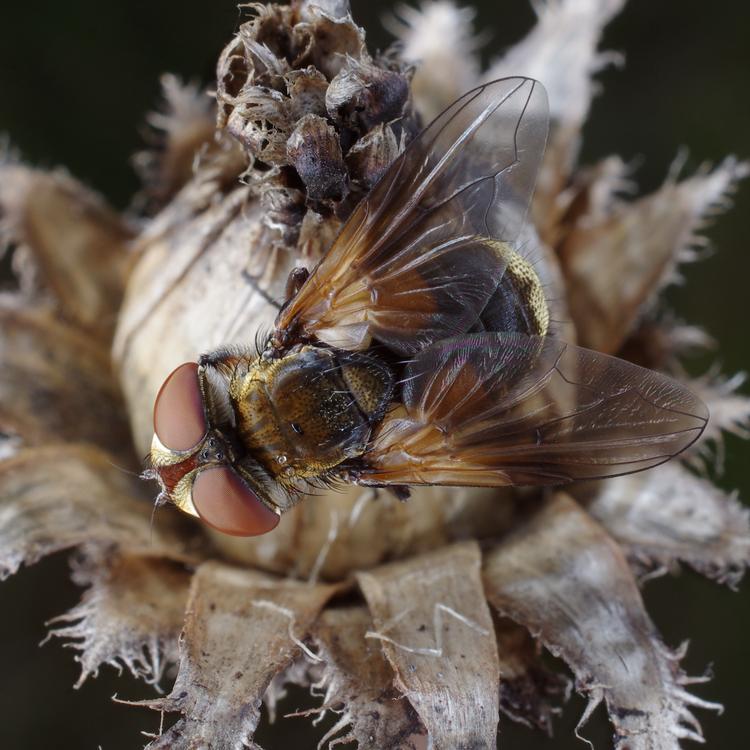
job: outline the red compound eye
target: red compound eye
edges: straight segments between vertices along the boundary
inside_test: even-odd
[[[202,520],[210,526],[226,534],[237,536],[257,536],[273,530],[279,522],[279,516],[265,506],[233,470],[226,467],[216,467],[203,470],[197,476],[192,487],[192,499],[196,510]]]
[[[179,366],[166,379],[157,396],[154,408],[154,431],[164,447],[176,451],[183,451],[191,449],[199,443],[206,434],[207,426],[198,378],[198,363],[189,362]]]

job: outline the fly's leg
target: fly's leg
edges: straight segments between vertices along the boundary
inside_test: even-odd
[[[307,268],[303,267],[296,267],[291,270],[286,283],[285,294],[285,304],[292,300],[297,294],[309,276],[309,272]]]
[[[253,275],[244,268],[241,274],[243,279],[267,302],[278,310],[280,310],[282,306],[279,302],[268,294],[260,285],[261,276]]]
[[[246,267],[242,270],[241,275],[244,281],[250,286],[267,302],[277,309],[281,309],[282,305],[279,301],[271,296],[265,289],[269,282],[277,265],[280,251],[278,244],[274,243],[265,250],[263,258],[254,258],[253,263],[254,268],[260,268],[259,272],[251,273]]]

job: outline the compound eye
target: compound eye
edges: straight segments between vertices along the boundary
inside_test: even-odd
[[[257,536],[273,530],[279,522],[279,516],[264,505],[235,471],[227,467],[213,467],[200,472],[195,479],[192,490],[193,505],[201,519],[210,526],[226,534],[237,536]]]
[[[173,451],[186,451],[196,446],[206,434],[207,425],[198,377],[198,363],[188,362],[179,366],[168,376],[157,395],[154,407],[154,431],[162,445]]]

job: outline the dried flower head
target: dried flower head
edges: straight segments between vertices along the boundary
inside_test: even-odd
[[[406,504],[373,489],[326,492],[292,509],[270,535],[255,539],[226,538],[161,508],[152,520],[152,487],[117,468],[137,469],[151,439],[153,397],[173,366],[217,347],[247,342],[272,323],[290,269],[320,259],[355,206],[426,121],[469,87],[503,75],[524,74],[540,79],[549,90],[552,128],[527,234],[538,270],[565,338],[690,380],[679,364],[685,352],[711,343],[705,334],[659,311],[657,297],[695,255],[706,220],[723,207],[749,166],[732,158],[683,180],[673,174],[656,192],[633,201],[625,198],[628,170],[617,156],[581,169],[576,160],[596,72],[613,57],[596,51],[601,30],[623,1],[569,0],[537,5],[537,26],[487,70],[480,69],[471,13],[443,0],[403,10],[389,24],[401,43],[383,55],[372,56],[345,0],[295,0],[288,5],[255,5],[219,58],[214,105],[197,87],[164,78],[165,108],[151,117],[154,147],[136,158],[144,179],[138,227],[119,216],[67,174],[31,169],[10,152],[0,155],[0,237],[17,273],[18,287],[0,298],[0,577],[58,550],[76,548],[73,579],[87,588],[82,601],[51,632],[74,643],[83,682],[104,664],[126,667],[151,685],[170,680],[170,693],[143,703],[178,717],[148,748],[251,748],[264,703],[272,717],[289,684],[309,686],[321,703],[308,714],[337,718],[320,742],[378,749],[495,747],[499,722],[511,720],[549,732],[572,686],[588,700],[579,730],[599,704],[607,706],[616,750],[674,750],[703,736],[694,710],[720,708],[695,696],[680,663],[685,649],[665,646],[644,607],[639,585],[645,578],[685,564],[713,579],[736,587],[750,560],[749,512],[700,474],[702,463],[727,431],[747,437],[750,401],[736,392],[742,379],[711,373],[690,383],[714,415],[702,442],[687,457],[648,472],[546,492],[526,489],[420,488]],[[572,682],[545,651],[568,665]]]

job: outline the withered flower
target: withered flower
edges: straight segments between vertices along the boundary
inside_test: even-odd
[[[264,701],[272,715],[288,684],[311,686],[322,703],[310,715],[333,711],[338,718],[319,745],[354,742],[361,748],[495,748],[498,724],[508,719],[547,731],[571,687],[543,651],[559,657],[573,673],[573,687],[589,701],[580,727],[600,702],[607,706],[617,750],[672,750],[703,736],[693,710],[718,708],[688,691],[693,679],[679,667],[683,649],[665,646],[644,608],[639,585],[645,576],[685,564],[722,583],[737,585],[750,559],[750,524],[746,510],[699,473],[703,455],[727,431],[746,436],[750,401],[734,392],[738,381],[711,375],[688,383],[708,404],[713,418],[702,442],[684,458],[651,471],[554,491],[422,488],[406,503],[371,489],[325,492],[289,511],[275,531],[256,540],[224,537],[161,508],[152,519],[154,488],[118,468],[140,469],[152,435],[152,407],[158,387],[175,365],[220,346],[249,342],[272,323],[290,269],[319,260],[352,210],[426,121],[474,84],[508,75],[525,74],[541,80],[549,91],[552,129],[532,210],[536,263],[567,339],[686,378],[679,357],[706,342],[705,334],[659,313],[654,301],[694,253],[706,218],[722,207],[749,167],[731,158],[684,180],[671,177],[654,193],[633,201],[623,197],[628,168],[616,157],[578,169],[577,153],[592,94],[592,77],[609,59],[596,50],[600,31],[623,3],[567,0],[539,7],[536,28],[484,72],[476,57],[471,14],[444,1],[406,10],[390,23],[402,44],[374,57],[344,0],[296,0],[289,5],[256,5],[219,58],[214,110],[204,93],[166,77],[164,110],[150,120],[161,132],[154,149],[138,158],[145,184],[137,206],[150,217],[135,226],[66,174],[28,168],[10,151],[0,161],[1,235],[17,273],[17,289],[0,297],[0,455],[0,576],[58,550],[76,548],[74,580],[88,587],[79,606],[61,618],[53,634],[74,641],[83,681],[105,664],[122,665],[152,685],[173,678],[171,692],[145,705],[179,715],[149,748],[251,748]],[[452,46],[433,32],[450,27]]]

